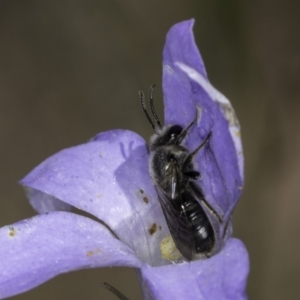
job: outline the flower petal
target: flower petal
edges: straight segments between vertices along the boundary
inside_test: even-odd
[[[149,153],[145,141],[135,133],[123,130],[114,130],[99,134],[93,140],[88,143],[64,150],[52,156],[37,167],[20,182],[25,185],[32,204],[41,201],[51,202],[55,198],[92,214],[107,224],[116,234],[124,242],[136,251],[137,256],[149,263],[157,265],[167,263],[162,260],[159,247],[161,239],[168,234],[168,229],[157,199],[157,195],[150,178],[148,166]],[[36,205],[35,209],[41,207]],[[153,232],[153,228],[158,229]]]
[[[231,235],[231,224],[230,220],[233,209],[240,196],[243,183],[243,156],[238,122],[229,101],[212,87],[207,78],[203,61],[195,43],[192,29],[194,20],[179,23],[172,27],[167,36],[163,56],[164,60],[163,73],[163,86],[165,105],[165,116],[166,124],[179,124],[185,127],[190,124],[198,114],[197,126],[191,129],[186,141],[186,145],[191,151],[197,148],[211,131],[212,136],[204,148],[200,150],[195,159],[196,165],[201,174],[198,184],[202,189],[207,201],[221,217],[223,221],[219,226],[219,240],[225,240]]]
[[[59,274],[79,269],[86,268],[117,266],[122,266],[139,267],[141,263],[132,250],[121,242],[112,236],[108,229],[99,223],[88,218],[67,212],[53,212],[45,215],[40,215],[18,223],[3,227],[0,230],[0,299],[8,297],[28,290],[46,281]]]
[[[247,251],[241,241],[234,239],[229,239],[224,249],[218,254],[208,259],[188,263],[152,268],[145,264],[141,270],[143,279],[154,299],[159,300],[178,299],[184,299],[205,300],[209,299],[230,300],[238,300],[247,299],[245,292],[247,275],[249,271],[249,264]]]

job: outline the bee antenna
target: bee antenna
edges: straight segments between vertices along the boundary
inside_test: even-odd
[[[155,125],[150,116],[147,110],[144,99],[144,93],[141,91],[139,91],[140,101],[142,108],[150,124],[154,130],[154,131],[158,133],[158,129]]]
[[[156,86],[154,83],[150,88],[149,99],[150,97],[150,106],[152,114],[154,118],[159,129],[162,129],[162,127],[159,119],[155,111],[154,105],[153,102],[153,93],[154,89]]]
[[[102,285],[107,289],[117,296],[119,299],[124,300],[130,300],[115,288],[107,283],[103,282]]]

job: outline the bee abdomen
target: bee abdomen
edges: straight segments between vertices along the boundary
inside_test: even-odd
[[[193,198],[191,194],[187,195],[187,192],[184,197],[186,201],[184,201],[183,206],[183,210],[185,214],[187,219],[190,223],[190,229],[193,233],[195,239],[196,253],[209,253],[214,246],[215,242],[214,232],[212,227],[203,209],[196,199]]]

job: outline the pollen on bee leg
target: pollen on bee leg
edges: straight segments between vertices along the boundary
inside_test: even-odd
[[[175,244],[171,236],[172,235],[169,235],[163,239],[162,240],[160,244],[160,249],[162,257],[167,260],[172,261],[178,260],[182,256],[178,249],[177,249]]]

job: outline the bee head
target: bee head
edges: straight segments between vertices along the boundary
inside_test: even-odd
[[[178,138],[182,132],[183,131],[183,127],[179,125],[170,125],[172,126],[167,126],[162,129],[161,132],[154,134],[151,139],[151,150],[157,149],[158,147],[165,146],[174,145],[178,145]]]

